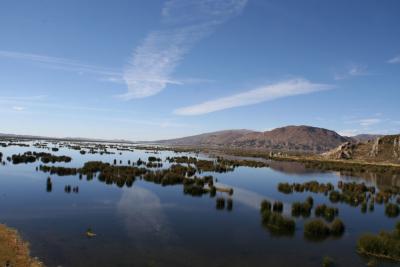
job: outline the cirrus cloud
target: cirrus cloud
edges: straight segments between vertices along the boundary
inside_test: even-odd
[[[399,64],[400,62],[400,55],[398,55],[388,60],[387,63],[394,64]]]
[[[264,86],[248,91],[217,99],[190,106],[180,108],[175,110],[174,113],[178,115],[184,115],[188,116],[195,115],[200,115],[218,111],[238,107],[250,105],[273,100],[280,98],[288,97],[298,95],[307,94],[332,88],[332,85],[325,84],[313,83],[305,79],[299,78]]]
[[[150,32],[141,44],[134,50],[132,58],[124,71],[123,77],[128,88],[128,91],[120,97],[127,100],[131,99],[148,97],[156,94],[162,91],[169,84],[181,84],[183,83],[170,77],[176,68],[193,46],[197,42],[210,34],[215,30],[216,26],[223,23],[233,16],[236,15],[245,7],[247,0],[172,0],[166,2],[161,13],[161,21],[166,29]]]

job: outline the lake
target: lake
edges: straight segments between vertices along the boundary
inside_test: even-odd
[[[182,185],[163,186],[137,178],[131,187],[103,183],[95,177],[91,180],[79,179],[79,175],[65,176],[52,175],[36,170],[41,162],[14,165],[6,160],[10,155],[32,151],[71,156],[72,162],[51,163],[46,165],[80,168],[87,161],[100,161],[112,164],[115,158],[119,166],[127,164],[128,160],[135,161],[153,156],[161,158],[165,169],[171,165],[164,160],[168,157],[196,154],[135,149],[131,151],[107,150],[116,154],[82,154],[78,151],[63,146],[56,152],[43,148],[32,147],[33,142],[26,142],[30,147],[11,146],[0,148],[6,165],[0,167],[0,222],[19,230],[23,238],[31,244],[31,254],[40,258],[48,266],[71,266],[78,267],[99,266],[304,266],[321,266],[323,256],[330,256],[338,266],[365,266],[368,259],[356,253],[357,238],[364,232],[377,233],[381,230],[393,230],[398,219],[385,216],[384,205],[376,204],[373,212],[362,213],[360,207],[353,207],[343,203],[331,203],[325,195],[311,192],[284,194],[277,190],[278,182],[301,183],[314,180],[323,183],[332,183],[336,188],[338,181],[364,183],[378,187],[400,186],[400,178],[370,173],[359,176],[346,176],[336,172],[324,172],[306,169],[299,163],[271,162],[269,167],[258,168],[238,166],[234,171],[225,173],[205,172],[200,175],[212,175],[218,179],[216,186],[233,188],[233,209],[216,209],[216,199],[208,195],[194,196],[184,194]],[[291,203],[304,200],[311,195],[315,204],[325,204],[339,208],[339,218],[346,224],[346,232],[339,238],[330,237],[322,241],[310,241],[304,238],[303,230],[304,224],[309,218],[296,218],[296,230],[293,236],[281,236],[270,233],[261,223],[260,204],[263,199],[284,202],[284,216],[291,216]],[[65,193],[65,185],[79,186],[79,193]],[[52,182],[52,192],[46,191],[46,180],[50,175]],[[89,227],[97,236],[89,239],[85,234]],[[379,261],[380,266],[396,266],[396,263]],[[225,192],[217,192],[217,196],[229,197]],[[59,146],[50,143],[50,147]],[[206,155],[198,156],[207,159]]]

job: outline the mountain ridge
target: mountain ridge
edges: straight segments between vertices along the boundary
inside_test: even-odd
[[[238,130],[226,130],[179,138],[166,140],[155,141],[155,143],[168,145],[183,146],[201,146],[235,148],[244,148],[259,149],[275,151],[284,151],[307,152],[322,153],[334,148],[343,143],[350,141],[355,141],[351,138],[342,136],[334,131],[322,128],[304,125],[296,126],[295,124],[262,132],[242,129]]]

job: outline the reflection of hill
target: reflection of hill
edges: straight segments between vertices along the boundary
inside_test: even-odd
[[[289,174],[306,174],[310,173],[319,172],[311,169],[307,169],[303,163],[296,162],[282,161],[270,161],[269,164],[270,168],[276,171],[277,171]]]
[[[395,187],[400,187],[400,174],[375,173],[371,172],[362,172],[358,173],[352,172],[340,172],[340,175],[343,180],[361,180],[358,182],[362,182],[365,181],[371,183],[376,186],[379,190],[382,190],[386,188]]]

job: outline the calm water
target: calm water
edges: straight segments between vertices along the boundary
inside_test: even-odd
[[[272,163],[270,168],[259,168],[239,167],[233,172],[222,174],[212,173],[218,180],[218,184],[234,188],[232,211],[215,209],[215,199],[208,196],[196,197],[184,195],[182,185],[164,187],[137,179],[133,186],[121,188],[99,182],[96,178],[90,181],[73,176],[52,176],[53,192],[46,192],[46,174],[34,170],[38,163],[0,166],[0,221],[18,229],[24,238],[30,242],[32,254],[39,257],[48,266],[100,266],[295,266],[320,266],[323,256],[331,256],[339,266],[365,266],[367,260],[355,252],[356,241],[360,234],[367,231],[377,233],[380,229],[392,230],[397,220],[385,217],[383,205],[375,205],[375,211],[363,214],[360,209],[343,204],[331,204],[324,195],[311,193],[297,193],[286,195],[278,192],[276,188],[279,182],[296,182],[301,183],[312,180],[337,185],[338,180],[364,182],[380,187],[400,184],[400,179],[370,175],[366,178],[341,176],[337,173],[323,173],[305,170],[301,165],[293,163]],[[339,207],[339,216],[346,225],[346,233],[339,239],[330,239],[320,242],[311,242],[303,239],[303,219],[296,219],[296,234],[292,237],[275,237],[262,227],[259,207],[262,199],[279,200],[285,203],[284,213],[290,215],[290,202],[304,200],[309,195],[314,198],[314,205],[325,203]],[[112,155],[82,155],[77,151],[62,148],[57,152],[49,152],[59,155],[69,155],[74,159],[69,163],[57,163],[53,165],[80,167],[87,161],[98,160],[111,163],[116,158],[126,164],[127,160],[145,159],[153,154],[164,159],[175,154],[165,151],[154,154],[139,150]],[[4,161],[7,156],[28,151],[50,151],[42,149],[14,146],[0,149]],[[63,187],[68,184],[79,187],[79,194],[66,194]],[[88,239],[84,233],[89,226],[97,234],[96,238]],[[379,266],[396,266],[388,261]]]

